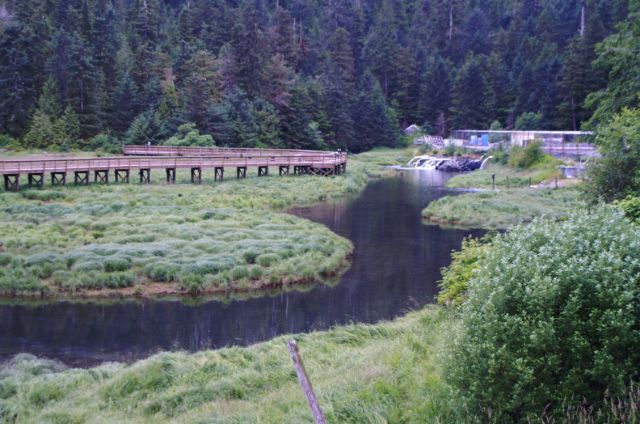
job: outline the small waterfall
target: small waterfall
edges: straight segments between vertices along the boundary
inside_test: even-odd
[[[485,163],[494,157],[492,156],[488,156],[490,157],[485,158],[482,162],[479,169],[484,169]]]
[[[407,166],[410,167],[424,169],[431,169],[429,170],[438,169],[436,168],[448,159],[428,156],[418,156],[413,158],[408,162]]]

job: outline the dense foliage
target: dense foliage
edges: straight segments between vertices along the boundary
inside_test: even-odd
[[[588,179],[585,188],[587,195],[591,201],[596,202],[601,200],[610,201],[624,198],[629,195],[637,195],[640,191],[640,109],[625,109],[620,113],[615,115],[609,123],[600,126],[596,131],[595,140],[598,145],[602,157],[591,162],[587,170]]]
[[[364,149],[380,145],[393,146],[399,143],[399,126],[414,122],[444,136],[452,127],[486,127],[495,122],[504,128],[538,126],[548,129],[578,128],[601,98],[616,98],[622,90],[617,85],[606,88],[607,77],[615,78],[626,63],[609,61],[615,46],[634,36],[636,29],[630,22],[600,49],[599,69],[592,71],[596,44],[615,31],[615,24],[625,20],[634,3],[627,0],[498,0],[486,4],[475,0],[378,0],[374,1],[228,0],[1,0],[0,9],[0,130],[29,147],[91,148],[87,141],[102,132],[130,143],[159,143],[173,135],[182,123],[194,123],[201,133],[211,135],[217,145]],[[587,94],[604,90],[588,108],[583,104]]]
[[[634,196],[628,196],[621,200],[614,202],[618,207],[622,209],[626,217],[632,221],[640,224],[640,197]]]
[[[612,397],[623,395],[627,385],[640,375],[640,230],[628,222],[619,211],[604,206],[590,213],[581,212],[560,223],[547,220],[538,220],[495,238],[490,249],[485,253],[471,282],[468,298],[462,309],[462,330],[452,350],[448,373],[452,382],[459,388],[468,407],[480,415],[491,414],[503,422],[535,420],[545,411],[551,416],[568,403],[579,404],[583,402],[596,408],[609,408],[598,403],[607,394]]]
[[[442,270],[442,279],[439,285],[441,290],[438,296],[438,303],[444,304],[461,305],[465,299],[468,289],[468,284],[478,266],[478,262],[482,254],[489,248],[490,238],[480,239],[469,238],[464,240],[460,251],[452,252],[452,261],[450,265]]]

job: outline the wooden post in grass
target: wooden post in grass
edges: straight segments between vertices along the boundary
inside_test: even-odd
[[[295,340],[290,340],[288,343],[288,348],[296,370],[298,378],[308,402],[316,424],[326,424],[325,418],[318,402],[307,374]]]
[[[495,190],[495,174],[492,174],[492,190],[496,191]]]

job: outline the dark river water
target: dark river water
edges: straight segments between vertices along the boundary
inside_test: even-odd
[[[422,224],[420,212],[430,201],[451,193],[440,187],[447,176],[433,171],[409,171],[394,177],[371,182],[358,197],[292,210],[295,214],[324,224],[337,233],[351,240],[355,247],[352,265],[333,288],[319,283],[302,291],[276,292],[263,297],[244,300],[215,300],[194,302],[185,300],[136,300],[120,302],[63,302],[44,304],[0,304],[0,362],[24,351],[42,357],[58,359],[71,366],[89,366],[106,361],[133,361],[164,350],[186,350],[190,351],[234,345],[246,345],[266,340],[283,333],[308,332],[350,322],[373,322],[394,317],[434,301],[441,268],[449,264],[451,251],[459,248],[463,238],[468,235],[480,236],[482,231],[460,230],[446,230]]]

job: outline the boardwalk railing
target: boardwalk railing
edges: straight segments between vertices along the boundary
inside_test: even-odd
[[[166,169],[167,183],[175,182],[176,169],[191,169],[191,182],[200,183],[202,179],[202,170],[213,169],[215,180],[223,180],[225,168],[236,168],[237,178],[244,178],[248,168],[258,168],[258,176],[268,176],[270,167],[277,167],[280,175],[288,175],[291,166],[294,174],[306,174],[329,175],[339,174],[346,171],[347,155],[341,152],[326,152],[270,149],[220,149],[173,147],[168,146],[140,147],[148,153],[144,155],[138,150],[140,146],[125,146],[125,152],[138,155],[100,158],[36,158],[0,160],[0,175],[3,175],[5,190],[18,191],[20,174],[27,174],[29,185],[41,187],[44,183],[45,174],[51,174],[51,185],[66,185],[67,172],[74,172],[74,184],[89,184],[89,173],[94,172],[94,183],[109,183],[109,173],[113,171],[116,182],[129,182],[130,171],[139,170],[141,183],[150,183],[152,169]]]
[[[335,155],[336,152],[319,151],[296,149],[270,149],[248,148],[203,147],[163,146],[123,145],[123,155],[150,156],[226,156],[250,156],[254,157],[259,156],[328,156]],[[341,155],[347,155],[343,151]]]

